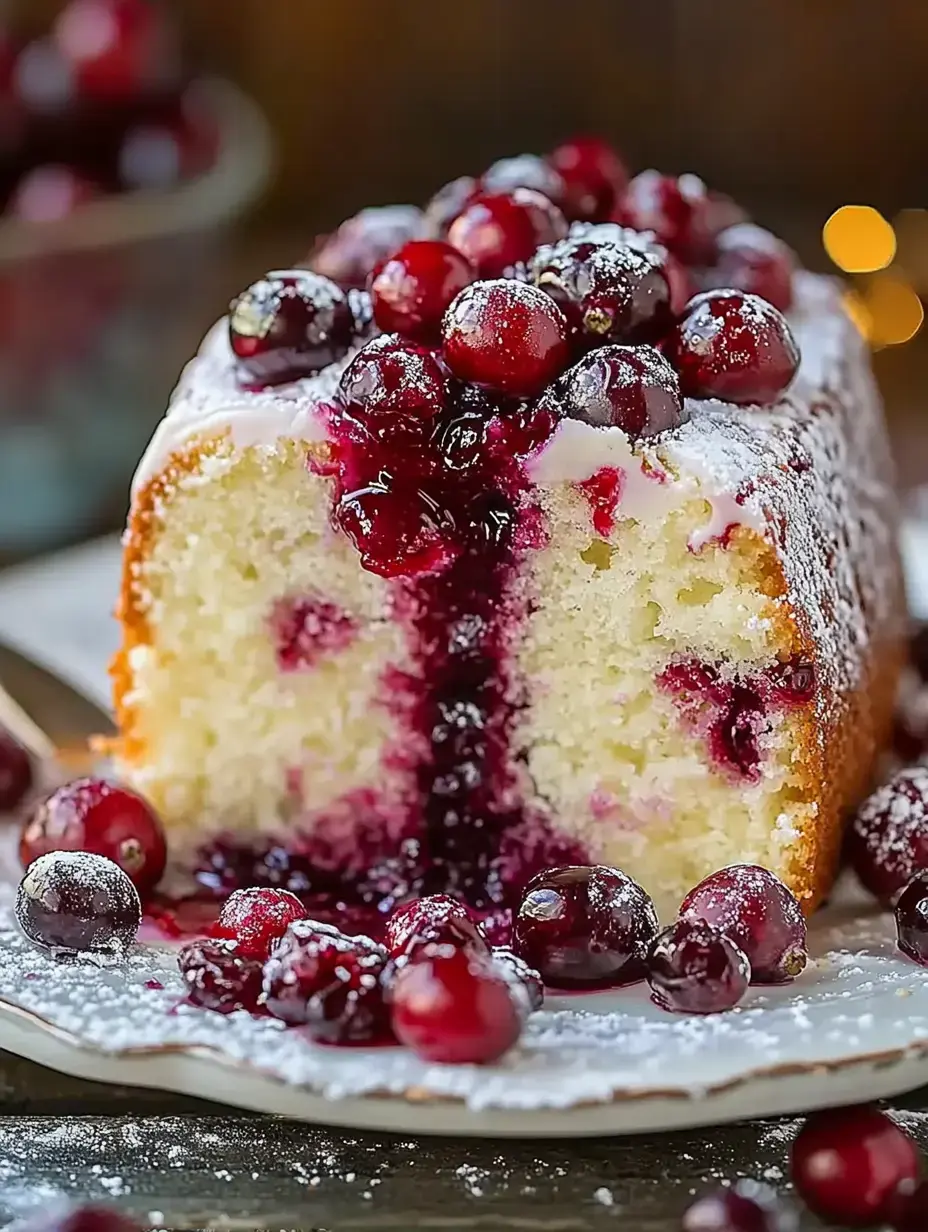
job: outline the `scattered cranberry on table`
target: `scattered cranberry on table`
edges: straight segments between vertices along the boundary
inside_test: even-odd
[[[211,932],[215,939],[235,942],[239,953],[245,957],[263,960],[267,958],[275,943],[282,938],[291,923],[307,918],[308,912],[299,899],[289,891],[271,888],[250,888],[236,891],[227,899]]]
[[[928,870],[917,872],[899,896],[894,911],[899,949],[913,960],[924,966],[928,966]]]
[[[846,850],[850,863],[863,886],[885,906],[890,906],[916,873],[928,867],[928,766],[918,765],[900,771],[887,783],[876,790],[860,807],[846,835]]]
[[[489,956],[490,948],[481,928],[466,905],[448,895],[440,894],[414,900],[396,909],[386,924],[385,945],[393,959],[412,958],[424,946],[436,943],[445,944],[468,950],[474,956]]]
[[[682,1232],[799,1232],[799,1219],[794,1208],[781,1200],[770,1186],[744,1178],[729,1187],[720,1188],[697,1199],[684,1214],[681,1227]]]
[[[0,812],[11,811],[21,804],[33,784],[33,772],[31,759],[28,753],[14,737],[4,729],[0,727]]]
[[[466,203],[462,211],[448,227],[447,241],[471,262],[481,279],[496,279],[507,270],[531,259],[539,247],[562,238],[567,234],[567,224],[562,214],[549,199],[530,189],[517,188],[509,192],[478,195]]]
[[[85,954],[96,958],[117,961],[125,957],[136,938],[141,921],[141,904],[137,890],[123,870],[113,862],[100,855],[81,851],[55,851],[41,856],[31,863],[20,884],[15,904],[16,920],[24,935],[37,946],[59,958]]]
[[[260,1011],[262,1000],[262,964],[258,959],[246,957],[238,951],[234,943],[216,940],[197,940],[184,945],[178,956],[178,964],[191,1004],[226,1014],[242,1010],[255,1014]]]
[[[476,277],[476,272],[467,258],[449,244],[439,240],[415,240],[407,243],[375,270],[370,287],[374,317],[379,327],[386,333],[396,332],[427,342],[438,341],[442,317],[455,296]]]
[[[655,1003],[669,1011],[681,1013],[709,1014],[735,1009],[747,992],[750,981],[750,965],[743,951],[721,930],[700,920],[683,919],[670,926],[653,940],[647,952],[647,977]]]

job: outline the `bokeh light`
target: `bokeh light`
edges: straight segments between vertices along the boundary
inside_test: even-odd
[[[890,270],[876,275],[869,280],[863,294],[864,305],[870,321],[867,336],[874,347],[901,345],[907,342],[917,334],[924,321],[924,308],[916,292],[899,270]]]
[[[884,269],[892,263],[896,254],[896,236],[892,226],[881,213],[872,207],[860,205],[846,205],[834,212],[826,222],[823,229],[823,243],[830,258],[839,268],[849,273],[866,273]]]
[[[864,297],[857,290],[847,290],[842,297],[846,312],[863,337],[868,341],[872,338],[873,324],[873,319]]]

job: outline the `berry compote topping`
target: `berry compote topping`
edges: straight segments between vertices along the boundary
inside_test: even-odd
[[[96,778],[82,778],[60,787],[38,804],[25,823],[20,840],[19,853],[23,866],[28,867],[37,858],[53,851],[90,852],[113,861],[129,876],[143,900],[150,895],[162,877],[167,859],[166,841],[161,822],[147,802],[133,792],[112,782]]]
[[[507,982],[496,970],[488,958],[477,958],[459,947],[433,944],[397,973],[390,991],[393,1029],[398,1040],[427,1062],[453,1064],[484,1064],[496,1061],[512,1048],[521,1034],[523,1017]]]
[[[744,1178],[727,1188],[720,1188],[696,1200],[683,1215],[682,1232],[799,1232],[798,1216],[793,1208],[782,1203],[774,1190],[765,1184]]]
[[[720,233],[716,240],[718,251],[715,264],[707,274],[708,286],[722,288],[734,288],[757,295],[769,302],[781,312],[787,312],[792,304],[792,279],[795,267],[795,257],[787,245],[769,231],[750,223],[743,223],[728,228]]]
[[[185,945],[179,952],[178,964],[191,1004],[226,1014],[241,1010],[258,1013],[262,1003],[262,966],[260,960],[241,954],[233,942],[216,940],[196,940]]]
[[[863,886],[884,905],[891,905],[915,873],[928,869],[928,766],[916,766],[903,770],[869,797],[860,808],[846,836],[846,848],[849,860]]]
[[[511,280],[498,279],[474,283],[459,294],[448,309],[442,325],[443,354],[449,367],[459,378],[509,396],[527,398],[537,395],[565,369],[569,358],[568,327],[563,313],[549,297],[534,287]]]
[[[628,172],[620,157],[609,144],[596,137],[578,137],[559,145],[549,156],[548,161],[560,174],[564,185],[560,200],[565,215],[572,220],[605,221],[612,216],[620,195],[628,183]]]
[[[56,1206],[50,1210],[35,1214],[17,1223],[18,1232],[143,1232],[142,1226],[114,1207],[89,1203],[78,1206]]]
[[[330,927],[313,920],[301,920],[289,927],[264,966],[264,990],[267,1009],[273,1016],[291,1024],[304,1026],[311,1037],[321,1042],[346,1045],[379,1042],[389,1038],[388,1014],[384,998],[383,975],[387,960],[387,951],[365,936],[346,937]]]
[[[922,965],[928,966],[928,871],[923,870],[915,874],[899,896],[895,906],[895,917],[899,949],[906,955]]]
[[[370,287],[374,317],[379,327],[387,333],[398,333],[426,342],[438,342],[443,314],[457,294],[475,278],[476,272],[468,259],[446,242],[439,240],[415,240],[409,242],[390,257],[375,271]]]
[[[563,416],[585,422],[597,427],[620,427],[633,439],[650,437],[679,426],[684,417],[684,405],[677,374],[664,357],[654,347],[609,345],[599,348],[582,357],[545,395],[543,404]]]
[[[417,238],[423,233],[423,216],[421,210],[411,206],[368,207],[345,222],[332,234],[319,242],[306,262],[309,268],[339,284],[343,288],[363,288],[376,267],[409,240]]]
[[[296,896],[285,890],[266,888],[236,890],[223,905],[217,922],[211,931],[213,938],[235,942],[238,953],[245,957],[263,960],[267,958],[274,945],[283,935],[291,923],[307,918],[307,911]]]
[[[714,226],[715,216],[706,186],[696,175],[687,174],[679,177],[665,176],[653,169],[641,173],[631,180],[616,211],[617,220],[638,231],[651,231],[677,257],[687,264],[696,265],[711,264],[714,254]]]
[[[4,729],[0,727],[0,812],[8,811],[17,807],[23,800],[33,784],[33,773],[31,760],[27,752],[19,742]]]
[[[137,891],[123,870],[105,857],[84,852],[62,851],[42,855],[30,865],[19,887],[15,907],[16,919],[23,933],[35,944],[59,957],[80,954],[115,960],[123,958],[135,940],[141,921],[141,905]]]
[[[353,642],[358,632],[358,621],[336,603],[312,594],[279,600],[274,604],[270,618],[270,628],[275,646],[277,664],[282,672],[293,672],[311,669],[319,662],[343,650]]]
[[[321,275],[304,270],[273,271],[242,293],[230,306],[229,333],[230,344],[246,382],[259,386],[282,383],[315,373],[344,356],[354,341],[354,319],[345,293],[335,282]]]
[[[552,243],[566,235],[567,225],[563,215],[549,199],[530,189],[516,188],[510,192],[479,195],[467,203],[448,229],[448,242],[462,253],[473,264],[480,278],[497,278],[508,269],[531,259],[540,245]]]
[[[919,1155],[914,1140],[883,1113],[872,1107],[860,1106],[827,1111],[811,1115],[793,1143],[791,1158],[791,1174],[795,1188],[812,1211],[824,1221],[850,1227],[867,1227],[881,1223],[891,1215],[900,1186],[914,1186],[920,1171]]]
[[[774,403],[788,387],[799,369],[799,351],[785,317],[769,303],[757,296],[734,290],[722,290],[698,295],[687,304],[681,319],[666,341],[665,352],[679,372],[684,396],[698,398],[714,398],[745,405]]]
[[[752,979],[759,983],[779,983],[795,978],[805,967],[808,957],[806,945],[806,923],[796,898],[772,872],[758,865],[736,864],[719,870],[706,878],[686,896],[680,909],[680,919],[692,921],[704,921],[725,933],[744,953],[750,962]]]
[[[524,998],[528,1012],[540,1009],[544,1001],[544,987],[540,974],[530,966],[509,947],[494,947],[492,954],[493,963],[495,968],[518,994]]]
[[[724,932],[702,921],[681,919],[661,933],[650,945],[647,955],[647,976],[654,1001],[664,1009],[676,1012],[707,1014],[730,1010],[737,1006],[747,991],[750,980],[750,965],[744,953]]]
[[[658,919],[650,896],[635,882],[620,870],[599,866],[571,866],[542,871],[528,885],[513,926],[513,949],[553,988],[602,988],[634,982],[643,978],[645,952],[658,931]]]
[[[559,171],[549,162],[531,153],[497,159],[482,175],[480,181],[481,191],[486,194],[502,194],[517,189],[530,189],[540,194],[556,205],[561,207],[566,185]]]
[[[398,908],[387,922],[385,933],[385,943],[392,958],[411,957],[428,944],[438,943],[464,948],[476,956],[486,956],[489,952],[489,946],[478,923],[469,909],[461,902],[447,895],[439,894],[412,901]]]
[[[892,1203],[889,1221],[893,1232],[924,1232],[928,1227],[928,1180],[915,1183],[905,1183],[900,1186]]]

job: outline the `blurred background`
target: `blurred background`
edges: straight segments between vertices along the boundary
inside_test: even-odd
[[[38,0],[13,0],[0,13],[0,565],[119,526],[129,477],[184,362],[231,295],[264,271],[304,256],[313,240],[365,205],[422,200],[461,172],[478,173],[500,155],[547,150],[574,132],[595,133],[613,140],[633,169],[694,170],[788,240],[808,265],[848,277],[848,306],[874,350],[905,486],[928,480],[928,331],[922,328],[928,285],[928,6],[918,0],[750,0],[469,0],[465,6],[429,0]]]

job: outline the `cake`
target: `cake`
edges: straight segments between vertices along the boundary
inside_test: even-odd
[[[567,143],[549,157],[503,159],[480,178],[454,181],[423,210],[366,210],[320,242],[300,267],[270,273],[240,295],[186,370],[134,478],[119,612],[124,640],[113,667],[119,735],[112,749],[118,774],[156,806],[166,826],[174,874],[216,894],[262,883],[384,911],[413,894],[452,891],[488,913],[507,908],[536,871],[558,864],[602,862],[623,869],[647,888],[666,917],[704,875],[738,860],[771,868],[811,911],[833,880],[845,816],[866,792],[889,725],[905,630],[891,463],[867,352],[833,280],[800,270],[788,248],[693,176],[627,175],[615,153],[592,139]]]

